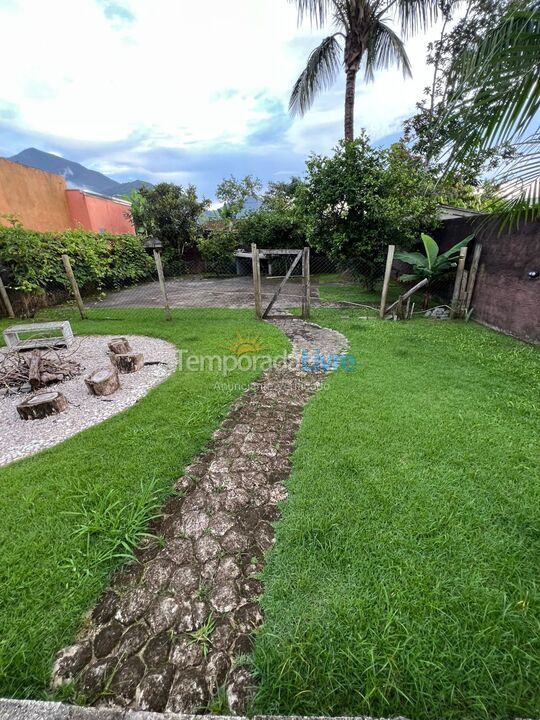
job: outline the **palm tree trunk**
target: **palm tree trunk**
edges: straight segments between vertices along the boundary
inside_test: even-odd
[[[354,114],[355,92],[357,69],[355,68],[349,68],[346,73],[345,111],[344,128],[344,136],[346,140],[350,140],[354,139]]]

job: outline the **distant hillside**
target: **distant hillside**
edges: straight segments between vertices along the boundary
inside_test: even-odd
[[[28,148],[9,158],[11,161],[59,175],[65,178],[68,187],[82,189],[110,196],[126,195],[143,186],[152,186],[151,184],[141,180],[136,180],[124,183],[120,183],[101,173],[91,170],[76,162],[33,148]]]

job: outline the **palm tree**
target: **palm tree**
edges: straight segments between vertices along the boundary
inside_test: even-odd
[[[389,27],[386,15],[390,12],[396,14],[401,22],[402,32],[405,36],[423,27],[427,27],[438,15],[440,3],[435,0],[289,0],[297,4],[300,23],[307,15],[314,25],[321,27],[331,18],[336,31],[322,41],[311,53],[306,66],[296,82],[291,94],[289,108],[292,113],[303,115],[311,106],[317,94],[331,85],[335,80],[342,64],[346,75],[344,130],[345,139],[354,139],[354,111],[356,80],[361,64],[365,61],[365,78],[367,82],[373,80],[375,70],[395,65],[401,68],[405,77],[411,76],[411,67],[402,39]]]

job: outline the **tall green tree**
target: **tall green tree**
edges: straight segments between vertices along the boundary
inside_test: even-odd
[[[205,199],[199,199],[195,185],[182,186],[171,183],[160,183],[154,187],[142,187],[131,196],[131,214],[138,233],[148,236],[153,235],[160,239],[164,247],[164,261],[170,272],[180,272],[182,268],[182,258],[186,248],[195,244],[198,232],[198,221],[210,202]]]
[[[239,180],[232,175],[228,178],[224,178],[218,186],[216,190],[216,197],[224,203],[219,212],[222,219],[227,220],[232,224],[235,219],[242,213],[245,208],[246,202],[251,198],[257,198],[262,188],[262,183],[258,178],[248,175]]]
[[[304,114],[311,106],[319,92],[331,86],[343,67],[346,78],[344,117],[344,139],[354,139],[354,108],[357,75],[363,63],[366,82],[372,81],[376,70],[395,65],[402,69],[404,76],[411,76],[411,68],[403,41],[389,25],[389,14],[396,15],[400,21],[402,34],[406,36],[421,28],[427,27],[439,14],[439,3],[435,0],[289,0],[298,6],[299,23],[307,16],[315,26],[322,27],[330,20],[336,30],[328,36],[311,52],[305,68],[294,85],[290,99],[290,109],[293,114]]]
[[[433,184],[430,173],[399,143],[387,149],[372,148],[366,135],[362,135],[353,141],[341,141],[330,157],[314,155],[308,160],[304,184],[299,187],[297,201],[298,209],[306,228],[308,242],[316,250],[339,260],[345,260],[348,267],[356,268],[369,287],[381,274],[386,256],[388,244],[395,244],[407,250],[414,245],[421,231],[430,229],[437,224],[437,203],[432,191]]]

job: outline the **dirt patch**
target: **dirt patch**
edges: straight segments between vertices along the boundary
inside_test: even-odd
[[[216,695],[225,696],[229,711],[237,713],[245,709],[253,684],[244,656],[251,651],[253,631],[264,621],[258,600],[263,588],[258,578],[266,552],[274,542],[273,522],[279,517],[278,505],[287,495],[284,483],[290,471],[289,460],[304,405],[324,381],[324,372],[306,372],[298,362],[269,370],[244,393],[215,435],[209,448],[190,465],[163,507],[163,515],[151,530],[157,536],[138,549],[135,561],[118,572],[91,614],[77,644],[58,653],[53,672],[54,687],[71,681],[89,704],[144,710],[190,713],[208,711]],[[340,353],[346,346],[345,338],[338,333],[293,319],[274,322],[293,340],[293,356],[309,362],[316,353]]]

